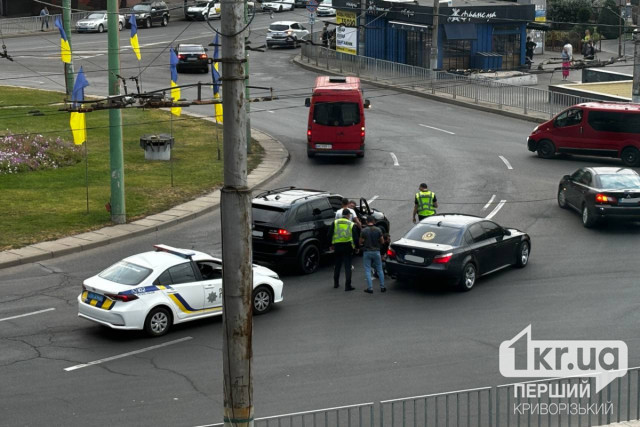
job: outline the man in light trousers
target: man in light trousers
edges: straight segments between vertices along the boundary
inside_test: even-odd
[[[367,227],[361,233],[359,241],[363,249],[363,262],[367,284],[367,288],[364,292],[372,294],[373,292],[371,269],[372,263],[377,271],[380,282],[381,292],[387,292],[384,283],[384,275],[380,252],[381,245],[385,244],[382,231],[375,225],[375,220],[372,215],[366,219]]]

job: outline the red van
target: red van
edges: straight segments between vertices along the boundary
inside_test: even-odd
[[[316,80],[311,98],[305,99],[305,105],[310,108],[308,121],[307,140],[307,154],[309,158],[318,155],[354,155],[358,157],[363,157],[365,152],[365,125],[364,108],[370,108],[369,100],[364,100],[359,77],[341,77],[319,76]]]
[[[528,139],[528,149],[543,158],[552,158],[558,153],[589,155],[620,158],[626,166],[635,166],[640,165],[640,105],[636,104],[603,102],[590,102],[573,106],[560,113],[552,119],[536,127]]]

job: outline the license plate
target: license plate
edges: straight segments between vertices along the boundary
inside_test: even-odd
[[[411,255],[407,254],[409,255],[405,255],[404,258],[406,261],[410,261],[416,263],[424,263],[424,258],[422,257]]]
[[[619,199],[620,204],[637,204],[640,199],[636,198],[623,198]]]
[[[103,302],[104,300],[104,296],[97,294],[93,292],[88,292],[88,298],[99,302]]]
[[[252,232],[252,236],[257,237],[258,237],[262,238],[263,236],[263,231],[253,230]]]
[[[194,57],[189,57],[188,56],[187,61],[195,61],[198,59]]]
[[[332,144],[316,144],[316,149],[332,149]]]

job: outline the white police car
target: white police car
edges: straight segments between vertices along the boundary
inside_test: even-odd
[[[84,281],[82,292],[78,297],[78,316],[115,329],[144,330],[151,336],[162,336],[175,324],[222,314],[222,261],[201,252],[175,248],[164,245],[154,245],[155,250],[127,257],[96,275]],[[267,268],[253,265],[254,290],[252,300],[254,314],[263,314],[270,310],[273,304],[283,301],[283,283],[275,272]]]

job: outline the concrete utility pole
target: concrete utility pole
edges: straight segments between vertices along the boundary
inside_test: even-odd
[[[623,23],[622,10],[623,6],[621,4],[618,10],[619,14],[618,16],[619,18],[619,30],[618,57],[622,57],[623,53],[622,42],[623,44]]]
[[[637,27],[633,32],[634,48],[634,62],[633,77],[632,102],[640,105],[640,31]]]
[[[110,163],[111,195],[110,199],[111,213],[111,221],[117,224],[126,224],[125,193],[122,127],[122,117],[120,109],[109,109]],[[120,72],[119,49],[119,13],[118,0],[108,0],[108,85],[109,83],[108,94],[111,96],[120,95],[118,76]]]
[[[224,185],[221,191],[222,250],[223,260],[223,358],[224,380],[224,426],[253,427],[252,336],[252,283],[251,212],[251,194],[247,185],[247,148],[245,80],[244,64],[245,60],[245,33],[240,31],[245,27],[244,12],[244,0],[221,1],[222,65],[222,87],[224,120],[223,135],[224,159]]]
[[[251,133],[250,110],[250,102],[247,101],[250,99],[249,76],[249,54],[245,47],[245,74],[246,78],[245,82],[246,108],[246,124],[247,152],[251,154]],[[245,24],[248,24],[249,20],[248,0],[244,0],[244,12]],[[246,36],[245,41],[245,46],[248,39]],[[255,9],[255,2],[254,7]]]
[[[430,61],[430,68],[435,71],[438,67],[438,53],[439,15],[439,0],[434,0],[433,12],[432,23],[432,43]]]
[[[65,31],[71,52],[73,52],[72,48],[71,33],[71,0],[63,0],[62,16],[62,20],[64,31]],[[74,83],[74,73],[73,60],[70,64],[64,63],[67,96],[70,98],[72,94]]]

